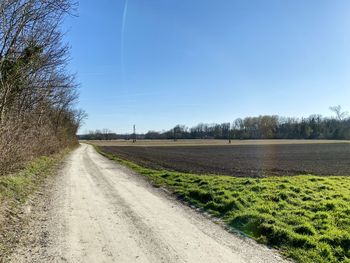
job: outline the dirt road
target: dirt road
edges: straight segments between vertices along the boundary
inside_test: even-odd
[[[26,239],[22,240],[13,262],[166,262],[266,262],[271,263],[284,261],[276,252],[257,244],[251,240],[228,233],[223,228],[191,209],[179,203],[162,190],[153,188],[140,176],[99,155],[91,146],[83,144],[67,159],[61,174],[50,187],[45,203],[32,208],[32,214]]]

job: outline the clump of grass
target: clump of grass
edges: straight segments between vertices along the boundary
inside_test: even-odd
[[[316,262],[332,263],[339,262],[350,262],[350,221],[349,217],[350,209],[350,177],[322,177],[311,175],[259,178],[240,178],[221,176],[200,175],[167,171],[161,171],[144,168],[126,160],[122,160],[110,154],[99,151],[104,155],[125,165],[146,176],[156,185],[166,187],[171,190],[180,198],[222,219],[227,225],[239,230],[261,243],[280,249],[283,254],[298,261],[307,263]]]
[[[5,176],[0,176],[0,213],[2,213],[0,216],[0,262],[13,250],[14,246],[18,241],[19,236],[16,230],[17,225],[21,220],[20,218],[15,220],[12,218],[18,216],[18,212],[22,205],[28,198],[31,194],[38,190],[48,176],[52,175],[56,166],[62,159],[69,150],[68,149],[59,154],[52,155],[49,157],[40,157],[28,163],[24,169],[13,174]]]
[[[45,156],[37,159],[29,163],[26,168],[20,171],[15,174],[0,177],[0,202],[4,201],[8,202],[12,200],[22,203],[25,201],[29,194],[33,192],[37,188],[39,183],[45,179],[50,173],[54,166],[57,162],[59,157],[57,156],[45,157]]]

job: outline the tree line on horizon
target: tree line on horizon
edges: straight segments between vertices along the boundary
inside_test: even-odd
[[[232,122],[217,124],[209,124],[201,123],[193,127],[189,128],[184,125],[177,125],[173,128],[165,132],[150,131],[145,134],[116,134],[107,129],[92,131],[87,134],[80,135],[78,139],[93,140],[132,139],[171,139],[175,140],[180,139],[269,139],[336,139],[343,140],[350,139],[350,118],[348,118],[347,113],[342,111],[340,106],[336,106],[329,108],[335,113],[335,117],[324,117],[320,115],[312,115],[306,118],[300,118],[282,117],[275,115],[265,115],[254,117],[239,118]]]
[[[0,151],[0,175],[7,173],[15,168],[36,157],[57,152],[64,148],[77,143],[76,133],[82,120],[85,116],[84,111],[75,109],[75,103],[78,97],[77,86],[74,76],[66,70],[69,57],[69,47],[62,41],[63,35],[61,27],[64,16],[70,14],[74,5],[70,0],[1,0],[0,5]]]

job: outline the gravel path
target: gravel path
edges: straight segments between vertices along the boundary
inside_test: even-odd
[[[17,251],[12,258],[12,262],[171,262],[264,262],[268,263],[285,262],[276,252],[258,244],[249,239],[228,233],[220,225],[216,224],[202,215],[180,203],[162,190],[152,187],[144,178],[113,162],[101,156],[89,145],[83,144],[65,161],[63,169],[54,181],[48,183],[48,187],[32,204],[28,204],[27,210],[29,223],[19,243]]]

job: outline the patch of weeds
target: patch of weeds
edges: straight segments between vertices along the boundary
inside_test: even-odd
[[[314,235],[315,233],[315,229],[309,224],[301,224],[303,225],[299,225],[294,228],[294,232],[295,232],[302,235]]]
[[[209,192],[205,191],[202,190],[198,188],[199,189],[193,189],[189,190],[188,194],[190,198],[200,202],[204,204],[208,203],[208,202],[213,200],[213,198],[211,194]]]
[[[17,224],[13,220],[13,216],[9,217],[7,216],[10,214],[16,215],[21,206],[27,201],[29,196],[36,191],[42,186],[48,176],[52,175],[56,166],[70,150],[66,150],[59,154],[56,154],[49,157],[44,157],[38,158],[27,164],[25,168],[18,172],[7,176],[5,175],[0,177],[0,204],[5,206],[7,208],[1,211],[5,213],[0,216],[3,220],[0,225],[0,231],[5,233],[0,233],[0,262],[3,256],[11,252],[14,247],[13,243],[18,241],[18,234],[14,227],[13,224]],[[22,218],[18,218],[18,219],[21,223]]]

